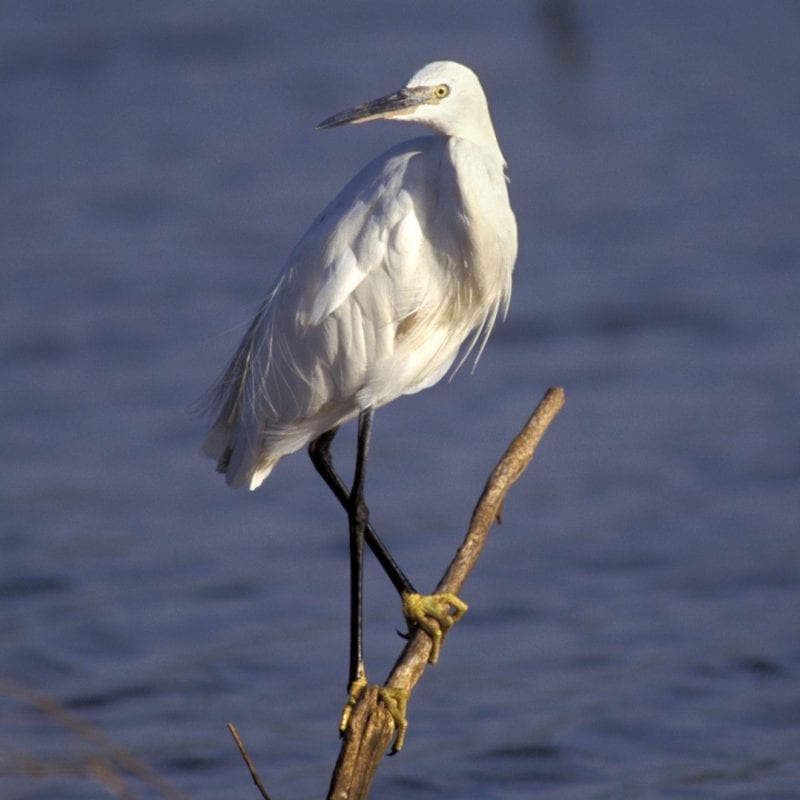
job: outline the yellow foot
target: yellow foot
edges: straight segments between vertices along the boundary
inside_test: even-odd
[[[391,750],[392,754],[397,753],[403,746],[407,727],[406,712],[409,694],[408,690],[394,687],[378,687],[378,697],[391,716],[395,727],[395,739]],[[367,685],[366,677],[362,675],[350,684],[348,701],[342,712],[339,729],[341,734],[345,733],[353,711],[361,694]]]
[[[346,730],[353,710],[363,690],[367,685],[366,675],[362,673],[356,680],[352,682],[348,690],[348,700],[342,712],[339,728],[340,734],[344,734]]]
[[[390,754],[398,753],[403,747],[407,728],[406,712],[409,694],[408,690],[394,687],[379,687],[378,696],[392,717],[395,725],[395,739]]]
[[[432,647],[428,663],[435,664],[438,660],[442,642],[446,634],[455,622],[459,620],[469,607],[455,595],[448,593],[425,595],[414,593],[404,593],[403,598],[403,613],[410,627],[419,627],[429,635],[432,641]]]

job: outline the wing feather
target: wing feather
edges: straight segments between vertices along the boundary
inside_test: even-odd
[[[257,487],[280,457],[303,446],[307,441],[357,413],[370,362],[379,361],[393,349],[395,325],[419,305],[421,288],[418,252],[423,236],[415,214],[427,201],[416,180],[414,201],[403,185],[421,165],[414,166],[415,159],[426,154],[425,138],[400,145],[369,165],[351,181],[317,219],[292,252],[274,288],[263,303],[216,390],[216,419],[203,447],[204,454],[213,457],[231,485]]]

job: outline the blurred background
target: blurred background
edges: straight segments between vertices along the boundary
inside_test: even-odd
[[[126,790],[105,770],[109,747],[80,734],[49,702],[87,722],[192,799],[254,795],[224,724],[235,720],[274,797],[322,797],[338,750],[337,719],[346,695],[347,599],[346,520],[302,453],[287,459],[256,493],[233,492],[197,452],[207,423],[193,411],[223,367],[290,250],[320,209],[365,162],[416,130],[386,123],[320,132],[314,126],[330,114],[396,89],[429,60],[454,59],[472,66],[482,79],[508,165],[521,239],[511,309],[476,368],[377,413],[368,491],[374,523],[419,588],[432,589],[460,539],[488,472],[550,384],[565,386],[568,401],[517,487],[463,596],[471,608],[411,700],[406,750],[380,768],[374,794],[386,798],[797,798],[800,784],[800,280],[800,4],[778,0],[685,2],[544,1],[343,2],[27,0],[0,5],[0,451],[4,465],[0,487],[0,794],[5,798],[162,797],[162,790],[132,777]],[[366,651],[369,677],[382,681],[399,649],[400,608],[389,583],[372,560],[367,566]],[[348,425],[337,440],[336,458],[349,475],[355,429]]]

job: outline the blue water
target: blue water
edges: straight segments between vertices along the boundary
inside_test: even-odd
[[[336,111],[394,89],[426,61],[451,57],[473,66],[483,80],[510,171],[521,242],[512,307],[476,369],[378,412],[367,492],[376,525],[420,588],[432,588],[463,534],[472,506],[496,458],[550,384],[564,385],[569,399],[518,486],[463,596],[471,608],[412,698],[406,750],[381,765],[373,795],[384,798],[799,798],[800,777],[800,5],[790,2],[578,2],[566,24],[530,2],[158,2],[25,1],[0,7],[0,327],[2,458],[0,545],[0,674],[50,695],[194,799],[256,796],[223,724],[234,719],[275,798],[323,796],[338,748],[336,726],[347,676],[346,522],[302,454],[287,459],[257,493],[232,492],[196,452],[205,430],[191,408],[218,374],[282,261],[318,210],[365,161],[413,130],[387,123],[318,133],[315,123]],[[100,749],[6,689],[0,695],[0,797],[16,799],[108,797],[103,785],[71,774]],[[368,565],[366,649],[369,675],[381,681],[399,649],[400,606],[373,562]],[[336,459],[352,463],[352,426],[341,433]],[[31,759],[58,772],[43,778],[24,773]],[[161,796],[132,779],[134,797]]]

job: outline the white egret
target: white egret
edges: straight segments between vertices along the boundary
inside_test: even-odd
[[[259,309],[215,391],[215,420],[203,448],[232,487],[258,488],[282,457],[307,445],[315,466],[347,511],[350,528],[351,576],[351,640],[349,690],[351,707],[366,682],[361,647],[361,567],[364,540],[373,550],[401,595],[408,624],[424,628],[433,638],[431,661],[435,661],[442,635],[466,608],[455,596],[419,596],[370,527],[364,497],[364,477],[373,411],[401,395],[413,393],[437,383],[454,363],[464,341],[479,355],[496,319],[507,311],[517,247],[516,224],[509,202],[504,160],[492,124],[485,95],[476,75],[464,65],[440,60],[421,68],[401,90],[325,119],[319,128],[383,119],[420,123],[435,132],[394,146],[359,172],[314,222],[292,252],[279,277]],[[340,424],[358,416],[358,448],[354,482],[349,490],[333,469],[329,447]],[[402,735],[405,723],[400,713],[397,720]]]

